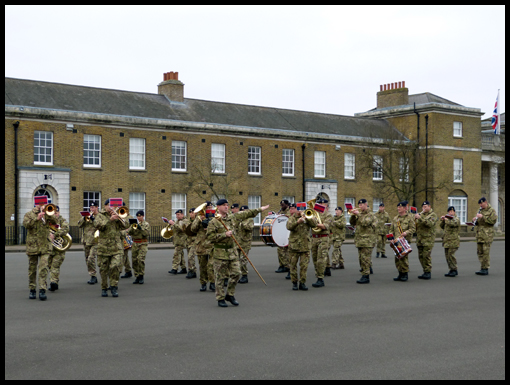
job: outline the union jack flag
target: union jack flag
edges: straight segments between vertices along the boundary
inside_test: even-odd
[[[498,89],[498,94],[495,105],[493,113],[491,125],[492,125],[494,132],[494,134],[499,135],[500,131],[500,127],[499,112],[498,108],[499,98],[499,91]]]

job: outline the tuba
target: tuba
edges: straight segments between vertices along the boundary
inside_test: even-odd
[[[71,247],[72,243],[72,237],[67,232],[63,237],[59,236],[56,236],[56,232],[59,228],[61,226],[57,225],[49,224],[49,227],[50,233],[55,235],[55,236],[52,242],[53,247],[60,251],[65,251]]]
[[[322,222],[320,216],[318,212],[314,210],[314,207],[317,199],[315,197],[314,199],[307,201],[308,207],[309,208],[304,211],[304,215],[306,219],[310,220],[313,218],[315,218],[318,224],[322,224]],[[315,227],[311,229],[314,233],[318,233],[322,231],[323,230],[317,227]]]

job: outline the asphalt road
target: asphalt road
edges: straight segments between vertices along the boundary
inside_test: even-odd
[[[490,276],[478,276],[473,273],[479,269],[475,242],[463,242],[458,252],[459,276],[455,278],[443,277],[448,270],[441,245],[437,243],[433,251],[432,279],[426,282],[416,278],[421,272],[416,251],[411,254],[411,269],[409,282],[395,282],[391,279],[397,275],[393,258],[373,260],[374,272],[368,285],[355,284],[359,277],[357,253],[353,245],[343,245],[346,270],[334,270],[323,288],[313,288],[314,276],[312,262],[308,271],[309,292],[291,291],[291,282],[273,271],[277,268],[276,250],[268,247],[253,247],[249,256],[267,283],[267,288],[251,269],[248,284],[237,286],[236,298],[241,304],[237,307],[219,308],[211,291],[199,292],[199,280],[169,275],[171,250],[149,250],[144,285],[132,285],[133,278],[120,280],[118,298],[100,296],[100,285],[87,285],[88,277],[82,252],[68,252],[62,267],[58,292],[47,292],[48,301],[28,300],[27,257],[22,253],[5,253],[5,379],[107,379],[272,379],[505,379],[505,241],[495,241],[492,246]]]

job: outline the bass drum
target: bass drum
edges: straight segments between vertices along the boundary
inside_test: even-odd
[[[260,236],[265,244],[274,247],[284,247],[288,246],[289,242],[289,238],[290,232],[286,227],[288,219],[288,215],[270,215],[265,217],[260,227]]]

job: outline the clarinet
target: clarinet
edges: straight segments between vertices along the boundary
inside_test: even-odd
[[[472,228],[471,231],[474,231],[475,227],[477,223],[478,218],[476,217],[473,223],[474,223]],[[478,214],[481,212],[482,208],[480,208],[477,213]]]

